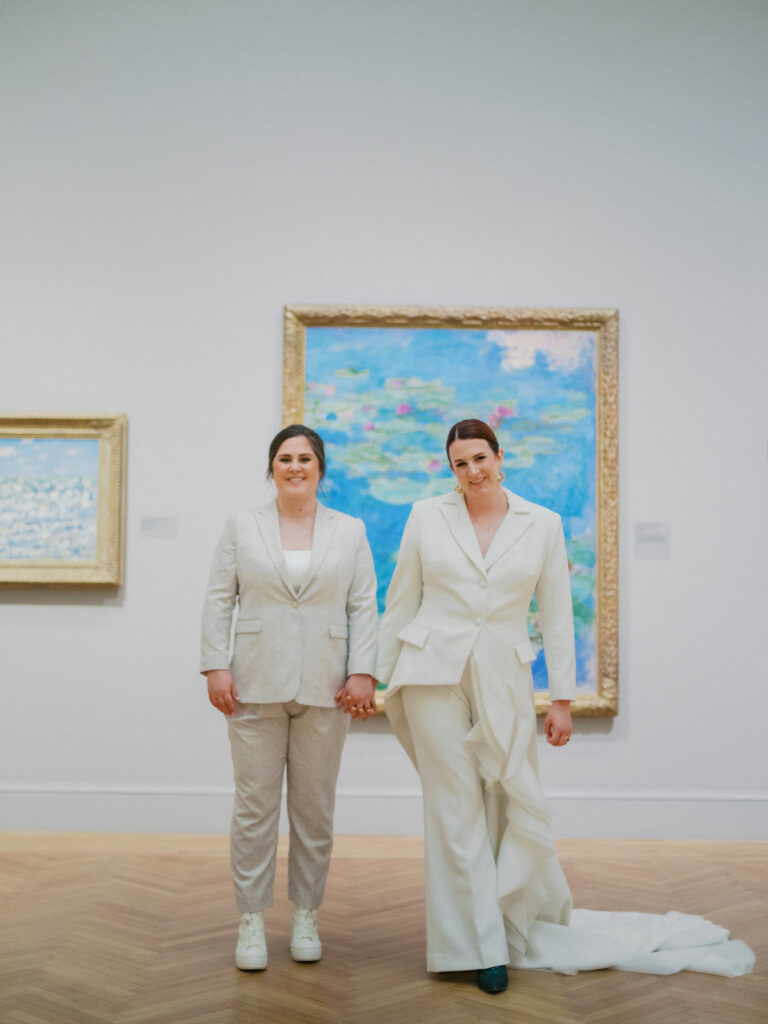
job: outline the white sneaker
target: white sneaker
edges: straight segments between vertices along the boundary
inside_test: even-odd
[[[267,950],[264,929],[263,914],[259,912],[241,914],[239,929],[239,935],[235,955],[236,966],[242,970],[264,970],[267,965]]]
[[[320,960],[322,955],[322,946],[318,936],[317,928],[316,911],[305,908],[297,908],[294,913],[293,928],[290,949],[293,960],[299,962],[315,962]]]

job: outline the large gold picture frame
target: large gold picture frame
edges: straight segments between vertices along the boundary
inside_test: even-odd
[[[127,420],[125,415],[51,415],[37,414],[0,414],[0,584],[85,585],[118,586],[123,584],[124,561],[126,440]]]
[[[567,487],[582,486],[590,501],[591,521],[570,517],[584,535],[566,538],[573,566],[572,585],[579,657],[579,624],[584,625],[584,671],[572,710],[580,716],[610,716],[618,713],[618,311],[610,309],[444,308],[292,305],[284,309],[283,424],[304,422],[321,432],[329,454],[326,502],[365,519],[383,588],[389,580],[402,524],[413,499],[449,490],[453,483],[444,460],[443,441],[450,423],[475,415],[493,425],[505,450],[506,487],[563,513],[566,485],[558,494],[557,449],[581,431],[575,461],[561,452],[560,461],[570,467]],[[526,475],[535,482],[549,474],[551,481],[543,499],[515,485]],[[535,693],[539,713],[549,707],[545,692]],[[466,380],[475,385],[470,405],[462,396]],[[343,482],[334,481],[334,467],[343,464]],[[528,626],[535,640],[535,606]],[[390,513],[397,521],[394,527],[384,521]]]

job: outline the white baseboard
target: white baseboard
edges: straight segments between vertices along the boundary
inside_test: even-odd
[[[553,817],[555,836],[563,838],[642,838],[657,839],[768,840],[768,793],[755,791],[749,792],[703,791],[683,792],[661,791],[588,792],[571,791],[548,794]]]
[[[233,791],[227,787],[208,788],[31,786],[0,785],[0,829],[7,831],[81,831],[145,833],[225,833],[229,828]],[[753,791],[561,791],[548,794],[556,836],[564,838],[627,838],[768,840],[768,793]],[[339,790],[337,797],[335,824],[337,834],[420,835],[422,831],[422,808],[420,791]],[[280,831],[287,831],[287,819],[283,810]]]

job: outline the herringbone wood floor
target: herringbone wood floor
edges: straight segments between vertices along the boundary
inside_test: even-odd
[[[689,973],[664,978],[601,970],[571,977],[535,972],[516,972],[506,993],[493,997],[478,992],[472,974],[436,976],[425,973],[421,841],[374,837],[338,839],[320,922],[325,955],[318,965],[293,964],[287,949],[292,908],[285,897],[286,849],[281,839],[276,904],[266,917],[270,960],[266,973],[241,973],[233,967],[235,920],[228,871],[227,839],[216,837],[0,834],[0,1018],[2,1024],[406,1024],[619,1024],[757,1024],[768,1021],[768,844],[607,841],[572,841],[560,843],[561,857],[578,906],[663,912],[670,909],[699,913],[725,926],[752,946],[759,958],[755,974],[734,980]]]

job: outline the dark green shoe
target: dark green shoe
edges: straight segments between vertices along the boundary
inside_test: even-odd
[[[485,992],[490,994],[494,994],[502,992],[507,989],[508,981],[507,967],[503,965],[477,970],[476,979],[478,987]]]

